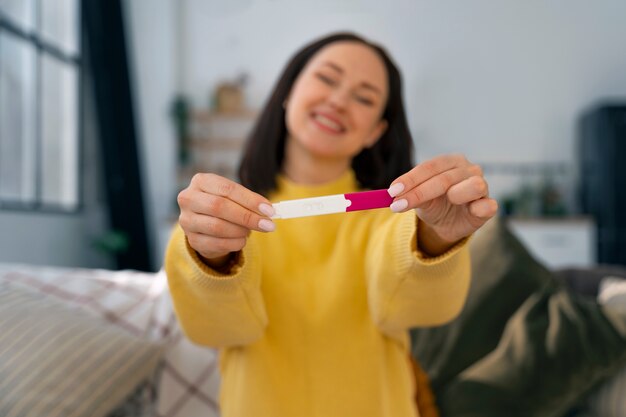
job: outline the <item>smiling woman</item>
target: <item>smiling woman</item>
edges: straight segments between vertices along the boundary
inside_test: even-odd
[[[378,46],[351,34],[341,33],[332,35],[308,45],[293,57],[286,67],[260,117],[247,145],[239,171],[240,179],[245,186],[256,192],[265,193],[276,187],[276,175],[283,170],[288,133],[293,137],[293,128],[288,132],[289,124],[296,123],[296,127],[308,120],[315,119],[320,127],[325,124],[330,130],[350,127],[340,125],[358,119],[361,125],[365,115],[369,115],[370,142],[375,137],[374,143],[370,147],[365,147],[353,157],[350,164],[361,186],[374,189],[387,187],[391,181],[411,168],[412,139],[408,127],[401,97],[402,83],[399,71],[386,52]],[[325,107],[306,110],[301,102],[291,103],[290,97],[301,93],[304,99],[313,99],[314,95],[329,96],[330,100]],[[374,128],[381,130],[377,137]],[[288,105],[295,111],[288,111]],[[366,127],[360,125],[361,132]],[[348,105],[350,112],[345,114]]]
[[[289,61],[251,136],[240,169],[241,185],[212,173],[197,174],[178,197],[181,213],[168,248],[165,265],[176,312],[184,330],[195,343],[221,348],[221,411],[223,416],[305,416],[416,417],[421,414],[415,400],[416,379],[409,357],[408,328],[437,325],[454,319],[462,309],[469,286],[468,237],[496,213],[497,205],[490,197],[481,169],[460,155],[444,155],[414,167],[411,161],[411,140],[402,103],[400,74],[384,49],[354,34],[341,33],[322,38],[304,47]],[[339,194],[342,202],[365,190],[380,188],[374,192],[386,209],[293,218],[276,218],[277,201],[303,199],[310,204],[324,204],[319,197]]]
[[[381,118],[388,95],[387,77],[384,62],[370,47],[353,41],[344,41],[331,44],[323,49],[304,67],[286,101],[286,122],[288,131],[284,171],[292,177],[302,170],[316,177],[311,180],[315,183],[323,183],[336,177],[349,168],[351,159],[363,149],[374,145],[386,128],[388,122]],[[297,160],[298,167],[291,166]],[[304,168],[303,163],[310,165]]]

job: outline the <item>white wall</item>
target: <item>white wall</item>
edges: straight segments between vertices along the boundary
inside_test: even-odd
[[[354,30],[386,46],[403,71],[409,122],[415,138],[418,162],[444,152],[463,152],[473,161],[484,163],[564,162],[571,165],[575,160],[575,119],[583,108],[604,97],[626,97],[626,2],[615,0],[592,2],[585,0],[538,1],[486,0],[459,1],[401,0],[378,1],[367,0],[126,0],[137,94],[150,230],[158,264],[166,241],[164,229],[175,212],[175,172],[176,150],[175,137],[168,114],[170,104],[177,91],[189,95],[197,107],[207,107],[215,84],[246,72],[251,76],[246,93],[250,107],[261,107],[288,57],[312,38],[337,30]],[[488,176],[492,192],[497,197],[524,179],[491,172]]]
[[[609,97],[626,97],[626,2],[615,0],[598,1],[578,0],[545,1],[479,0],[466,1],[398,0],[381,1],[285,0],[184,0],[179,3],[182,13],[180,39],[183,50],[179,51],[182,88],[198,106],[207,106],[212,88],[218,81],[233,78],[243,70],[251,75],[246,97],[252,107],[261,106],[289,55],[313,38],[334,30],[354,30],[386,46],[399,64],[405,79],[405,97],[419,161],[444,152],[463,152],[472,160],[483,163],[565,162],[570,165],[575,159],[575,121],[581,110],[597,100]],[[492,173],[490,181],[492,190],[496,195],[507,190],[519,179]]]

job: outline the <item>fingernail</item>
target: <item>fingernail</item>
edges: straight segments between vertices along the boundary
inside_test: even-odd
[[[401,199],[394,202],[390,205],[390,209],[395,212],[400,212],[405,209],[408,205],[408,201],[405,199]]]
[[[394,197],[401,193],[404,189],[404,185],[401,183],[396,183],[389,187],[388,192],[391,197]]]
[[[261,219],[258,224],[259,228],[264,231],[269,232],[271,232],[275,230],[275,224],[271,220],[265,219]]]
[[[259,206],[259,211],[265,215],[269,217],[271,217],[275,214],[275,210],[274,209],[271,205],[265,203],[261,203]]]

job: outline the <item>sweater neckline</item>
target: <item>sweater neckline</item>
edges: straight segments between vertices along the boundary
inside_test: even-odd
[[[312,184],[302,184],[294,182],[282,174],[279,174],[277,178],[277,185],[276,196],[282,198],[286,197],[293,198],[302,198],[336,194],[340,194],[357,191],[359,189],[355,174],[352,169],[349,169],[338,178],[325,183],[310,185]]]

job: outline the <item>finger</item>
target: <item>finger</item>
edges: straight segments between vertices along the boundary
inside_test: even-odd
[[[178,195],[178,204],[185,209],[180,212],[190,211],[197,214],[220,218],[236,225],[242,226],[250,230],[254,230],[268,232],[275,230],[275,223],[266,216],[259,215],[256,211],[250,210],[226,198],[193,189],[185,190]]]
[[[190,233],[186,235],[191,247],[205,257],[210,259],[234,252],[240,251],[246,245],[247,239],[245,238],[241,238],[223,239],[196,233]]]
[[[436,198],[444,195],[454,186],[464,181],[471,176],[471,172],[465,167],[448,170],[427,180],[416,187],[409,190],[395,199],[391,206],[392,211],[402,211],[411,208],[416,208]]]
[[[492,217],[496,215],[498,210],[498,204],[495,199],[487,198],[481,198],[481,199],[474,201],[469,204],[469,210],[472,215],[479,218],[487,219]]]
[[[459,205],[468,203],[488,196],[488,186],[483,177],[476,176],[472,176],[450,187],[450,188],[447,192],[447,197],[451,203]]]
[[[457,154],[443,155],[417,165],[415,167],[392,182],[389,192],[392,197],[401,196],[405,193],[413,189],[424,182],[444,172],[452,169],[469,165],[469,163],[463,155]]]
[[[229,199],[222,197],[209,194],[204,194],[202,199],[208,214],[220,218],[236,225],[242,226],[251,230],[270,232],[275,230],[275,225],[273,221],[264,216],[260,215],[256,212],[247,208],[243,207]]]
[[[179,223],[186,233],[196,233],[214,237],[229,238],[243,238],[249,236],[250,230],[246,228],[229,222],[219,218],[195,213],[183,212],[179,217]]]
[[[192,180],[193,184],[206,193],[223,197],[232,201],[247,209],[268,217],[274,216],[274,210],[268,200],[264,197],[229,179],[213,174],[196,174]]]

